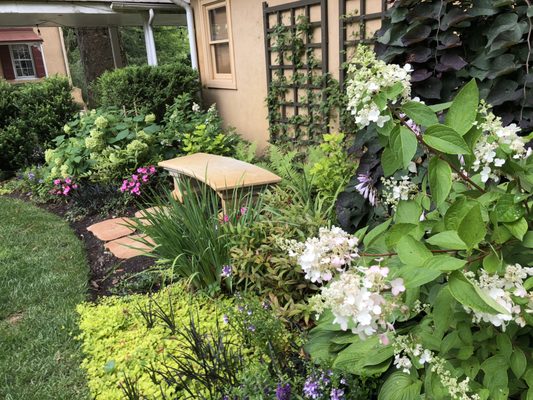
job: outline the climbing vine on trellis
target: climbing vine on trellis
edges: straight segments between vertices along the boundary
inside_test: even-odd
[[[271,142],[278,144],[287,144],[301,147],[318,143],[322,134],[327,133],[331,115],[338,106],[340,96],[339,83],[328,74],[327,29],[327,13],[325,0],[303,0],[298,2],[269,8],[264,2],[265,46],[266,50],[268,93],[267,100],[269,125]],[[320,8],[320,20],[315,20],[312,16],[312,7]]]

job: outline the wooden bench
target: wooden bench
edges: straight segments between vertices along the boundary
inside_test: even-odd
[[[203,183],[213,189],[221,199],[223,211],[227,213],[226,204],[232,204],[234,197],[243,191],[251,192],[254,196],[269,185],[276,184],[282,181],[280,177],[269,171],[259,167],[242,161],[227,157],[203,153],[197,153],[160,162],[158,165],[168,171],[174,179],[175,188],[173,193],[178,200],[182,201],[183,195],[180,189],[181,184],[186,178],[193,187]]]

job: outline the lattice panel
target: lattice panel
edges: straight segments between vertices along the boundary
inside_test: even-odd
[[[297,146],[303,146],[318,142],[319,134],[327,132],[328,114],[320,105],[325,100],[328,75],[328,51],[327,0],[303,0],[278,6],[270,6],[264,1],[263,6],[264,29],[267,70],[269,123],[271,143],[291,143]]]

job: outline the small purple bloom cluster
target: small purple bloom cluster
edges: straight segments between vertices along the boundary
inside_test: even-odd
[[[289,383],[282,385],[284,384],[279,383],[277,386],[276,392],[276,400],[290,400],[291,396],[291,387]]]
[[[332,387],[332,380],[333,372],[329,370],[320,374],[314,373],[307,377],[303,387],[303,396],[304,398],[316,400],[316,399],[343,400],[345,399],[345,394],[344,390],[340,388]],[[342,378],[339,383],[344,384],[347,382]]]
[[[73,178],[68,177],[64,179],[58,178],[53,180],[54,188],[49,193],[60,196],[69,196],[72,192],[74,190],[78,189],[78,184],[73,181]]]
[[[148,183],[150,179],[156,172],[156,167],[152,165],[147,167],[141,167],[137,169],[136,174],[132,174],[131,178],[123,180],[122,187],[121,185],[120,190],[123,194],[126,192],[138,197],[141,193],[141,186]]]
[[[224,265],[222,268],[220,276],[223,278],[227,278],[231,277],[232,273],[232,266],[230,265]]]

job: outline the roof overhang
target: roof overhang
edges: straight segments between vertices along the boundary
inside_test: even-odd
[[[32,28],[7,28],[9,29],[0,28],[0,43],[18,43],[25,42],[23,43],[32,42],[42,42],[43,40],[39,35],[34,32]]]
[[[0,27],[43,26],[94,27],[105,26],[142,26],[148,10],[153,9],[156,14],[152,24],[155,26],[186,25],[186,19],[184,10],[170,2],[156,1],[103,1],[99,0],[91,1],[5,1],[1,0],[0,5]]]

